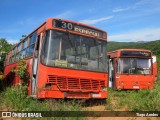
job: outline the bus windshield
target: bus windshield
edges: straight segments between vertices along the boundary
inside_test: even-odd
[[[107,70],[106,63],[106,41],[95,39],[88,37],[63,32],[52,30],[48,30],[46,34],[46,36],[42,51],[41,60],[41,61],[44,65],[56,67],[66,68],[84,70],[101,72],[106,72]]]
[[[152,66],[151,63],[151,59],[145,58],[119,58],[118,61],[118,66],[117,73],[122,74],[151,74],[151,70]]]

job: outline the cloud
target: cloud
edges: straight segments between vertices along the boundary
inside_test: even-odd
[[[14,39],[10,39],[8,38],[6,39],[8,43],[13,44],[15,44],[19,42],[19,40]]]
[[[159,11],[159,5],[156,4],[159,4],[159,0],[138,0],[140,1],[136,2],[133,4],[123,8],[124,7],[118,7],[113,9],[112,12],[116,13],[117,12],[123,12],[129,10],[138,9],[136,8],[144,9],[144,7],[147,11],[149,7],[150,8],[153,8],[154,6],[154,9],[158,9]],[[149,9],[151,12],[153,9],[152,10]]]
[[[147,41],[160,40],[160,33],[159,35],[160,31],[160,28],[153,28],[151,29],[145,29],[130,31],[125,33],[113,35],[109,35],[108,40],[111,41],[121,41],[130,42],[143,41]]]
[[[130,9],[130,7],[125,8],[121,8],[119,7],[114,9],[113,8],[112,12],[119,12],[126,11]]]
[[[55,18],[62,18],[65,19],[63,18],[67,19],[71,18],[73,16],[73,12],[69,10],[67,11],[66,11],[55,16]]]
[[[135,6],[139,6],[149,4],[153,2],[154,1],[156,0],[141,0],[137,2],[136,1]]]
[[[110,19],[114,17],[112,16],[107,16],[109,17],[104,17],[92,20],[90,20],[88,19],[79,21],[79,22],[87,24],[97,24],[97,23],[105,21]]]

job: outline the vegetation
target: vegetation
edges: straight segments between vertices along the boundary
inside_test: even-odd
[[[108,99],[108,103],[107,104],[106,109],[111,110],[118,110],[141,111],[160,111],[160,96],[159,92],[160,90],[160,86],[159,84],[155,84],[154,89],[148,90],[131,91],[117,91],[109,90],[110,95]]]
[[[26,61],[24,59],[20,59],[18,62],[18,69],[16,70],[12,70],[12,72],[16,72],[16,73],[22,81],[22,84],[28,85],[30,77],[28,70],[28,66],[26,65]]]
[[[82,106],[76,103],[77,102],[73,100],[71,101],[66,101],[62,99],[60,100],[52,100],[54,99],[47,100],[47,99],[42,101],[40,100],[36,100],[28,96],[27,97],[26,90],[23,86],[20,90],[19,86],[15,86],[17,87],[11,87],[7,88],[5,92],[0,93],[0,99],[1,103],[0,104],[0,109],[2,108],[6,108],[10,111],[80,111],[82,108]],[[76,119],[80,120],[85,118],[72,117],[69,117],[65,118],[58,117],[58,119],[68,120],[69,119]],[[71,114],[75,114],[77,113],[71,112]],[[77,115],[72,115],[75,116]],[[49,117],[48,119],[50,119]]]
[[[4,69],[4,65],[5,57],[7,53],[12,47],[13,45],[7,42],[8,41],[4,38],[0,38],[0,71],[4,72],[3,71]]]

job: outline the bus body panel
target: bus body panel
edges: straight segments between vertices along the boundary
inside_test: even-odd
[[[147,89],[145,88],[149,89],[153,88],[153,84],[154,84],[153,80],[153,76],[151,75],[122,75],[116,74],[116,78],[115,80],[116,82],[115,89]]]
[[[100,98],[105,98],[107,97],[106,92],[107,80],[106,82],[107,75],[104,73],[93,72],[83,71],[78,71],[67,69],[57,68],[47,67],[41,64],[39,64],[39,76],[37,85],[38,89],[37,90],[38,98],[44,98],[42,97],[48,98],[46,97],[59,98],[59,96],[60,96],[64,98],[93,98],[91,97]]]

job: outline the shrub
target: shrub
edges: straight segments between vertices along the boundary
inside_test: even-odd
[[[15,72],[19,77],[22,81],[22,85],[23,84],[26,85],[24,84],[28,85],[30,77],[28,70],[28,65],[27,67],[26,63],[24,59],[20,59],[18,62],[18,69],[17,70],[13,70],[13,72]]]

